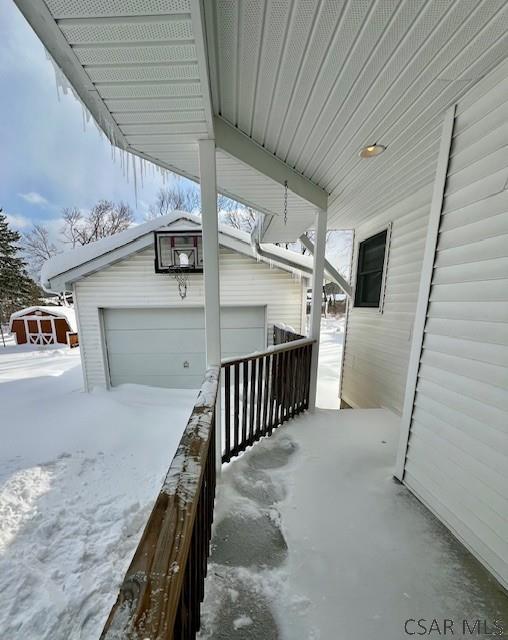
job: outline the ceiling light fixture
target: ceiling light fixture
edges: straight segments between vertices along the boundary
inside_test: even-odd
[[[368,158],[378,156],[386,150],[386,146],[375,143],[371,145],[362,148],[359,155],[363,158]]]

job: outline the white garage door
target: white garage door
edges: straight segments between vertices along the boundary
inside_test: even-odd
[[[205,370],[205,333],[204,312],[203,308],[179,308],[175,309],[104,309],[105,338],[110,379],[113,386],[125,383],[132,383],[173,388],[200,388]],[[223,357],[240,356],[266,347],[265,307],[250,307],[222,308],[221,312]]]

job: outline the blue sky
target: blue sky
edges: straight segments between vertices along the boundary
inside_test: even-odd
[[[11,0],[0,0],[0,205],[12,225],[21,231],[28,231],[34,222],[46,224],[54,240],[58,240],[62,207],[75,207],[85,210],[90,209],[100,198],[130,203],[138,221],[142,221],[163,182],[159,173],[145,175],[142,187],[138,182],[138,196],[136,201],[132,178],[128,182],[124,175],[118,154],[115,162],[112,158],[111,145],[90,121],[84,131],[82,106],[71,94],[58,96],[53,68],[40,41]],[[347,271],[348,259],[343,250],[349,235],[338,234],[331,246],[329,259]]]
[[[119,160],[113,161],[109,142],[99,134],[92,122],[83,131],[83,118],[81,105],[72,95],[62,96],[58,100],[52,64],[47,60],[44,48],[12,1],[0,0],[0,206],[8,215],[11,222],[21,230],[27,230],[32,222],[47,222],[53,232],[57,231],[62,207],[71,206],[88,209],[100,199],[128,202],[135,211],[138,219],[142,220],[147,208],[154,200],[163,180],[159,175],[145,176],[143,189],[138,183],[138,200],[136,205],[133,183],[124,177]]]

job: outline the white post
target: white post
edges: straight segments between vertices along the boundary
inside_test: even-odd
[[[309,402],[309,410],[314,411],[316,402],[319,348],[321,319],[322,296],[324,272],[326,240],[327,220],[327,210],[319,210],[316,214],[315,234],[316,232],[312,282],[312,295],[310,319],[310,337],[316,341],[312,349]]]
[[[199,141],[199,154],[201,193],[202,236],[204,271],[205,314],[206,358],[206,366],[220,366],[221,361],[220,302],[218,222],[216,176],[216,163],[215,140],[207,139]],[[220,384],[216,409],[216,450],[218,471],[221,466],[222,444],[220,398]]]

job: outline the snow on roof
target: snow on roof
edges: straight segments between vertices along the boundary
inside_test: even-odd
[[[160,216],[143,224],[137,225],[117,234],[54,256],[45,262],[41,271],[41,279],[44,284],[51,279],[72,269],[134,241],[140,237],[160,228],[170,225],[178,220],[185,219],[189,221],[189,229],[202,224],[199,217],[183,212],[176,211],[165,216]]]
[[[117,234],[55,256],[44,263],[41,273],[41,281],[44,287],[48,287],[50,280],[84,264],[131,243],[144,236],[162,228],[172,227],[179,230],[193,230],[201,226],[201,217],[183,211],[175,211],[170,214],[158,217],[145,223],[137,225]],[[301,267],[307,269],[312,268],[312,258],[272,245],[262,245],[270,248],[270,252],[294,263],[295,270]],[[242,242],[250,248],[250,234],[227,225],[219,224],[219,234]]]
[[[75,312],[74,308],[59,306],[32,306],[17,311],[11,314],[9,326],[9,330],[12,331],[12,324],[15,319],[27,315],[29,315],[38,311],[51,314],[60,317],[64,318],[67,320],[72,331],[77,331],[77,326]]]

